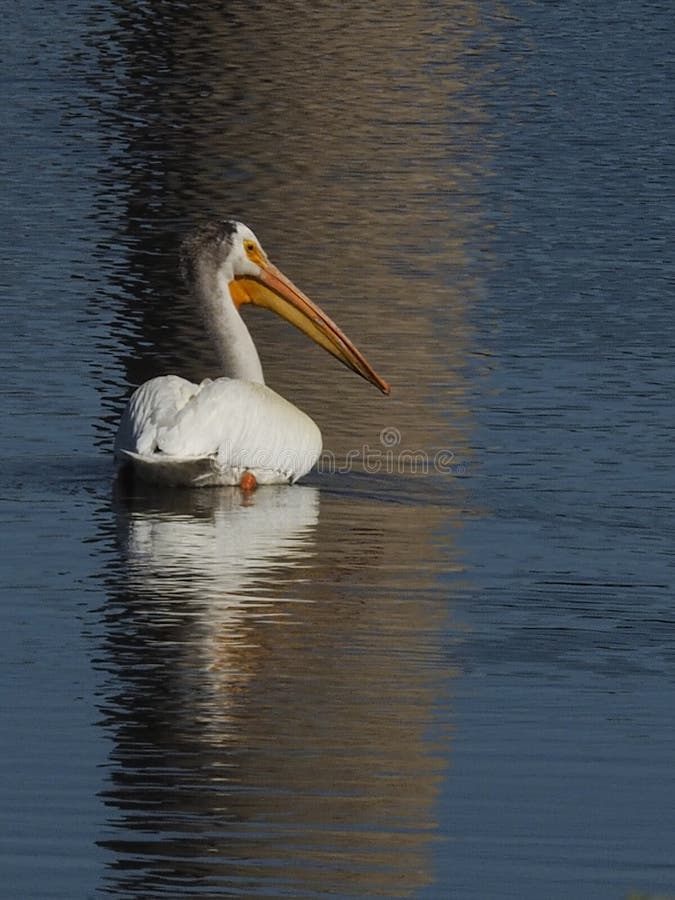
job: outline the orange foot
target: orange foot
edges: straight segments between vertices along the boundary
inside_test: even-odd
[[[246,492],[250,492],[254,490],[257,486],[257,481],[255,477],[252,472],[247,471],[242,475],[239,486],[242,490]]]

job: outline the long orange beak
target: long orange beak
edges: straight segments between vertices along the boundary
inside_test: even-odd
[[[380,378],[361,353],[331,319],[305,295],[277,268],[261,257],[257,261],[261,270],[258,279],[247,276],[235,278],[229,285],[231,295],[237,307],[245,303],[250,303],[272,310],[303,332],[348,367],[376,386],[385,394],[390,394],[391,389],[388,383]]]

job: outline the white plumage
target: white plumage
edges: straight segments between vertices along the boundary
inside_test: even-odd
[[[183,271],[199,304],[221,360],[221,364],[231,377],[210,378],[197,385],[173,374],[151,379],[135,391],[122,415],[115,443],[115,453],[120,464],[131,464],[135,475],[150,482],[189,486],[292,483],[312,469],[322,451],[321,433],[313,420],[264,384],[259,357],[238,308],[247,301],[270,308],[293,323],[348,366],[387,393],[389,389],[337,326],[269,262],[252,232],[241,223],[227,222],[209,224],[186,240],[182,251]]]
[[[228,378],[205,381],[198,385],[173,375],[152,379],[135,392],[121,419],[116,446],[118,456],[132,460],[144,480],[180,485],[239,485],[245,472],[250,472],[259,484],[293,483],[313,467],[321,454],[322,442],[320,431],[312,419],[265,385]]]

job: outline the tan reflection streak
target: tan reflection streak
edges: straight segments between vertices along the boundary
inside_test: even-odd
[[[466,313],[480,293],[465,251],[468,243],[483,240],[477,199],[486,168],[479,127],[486,117],[475,81],[479,67],[465,68],[479,53],[473,30],[485,26],[473,2],[448,3],[436,22],[426,4],[412,3],[397,11],[382,3],[350,3],[309,11],[305,3],[286,6],[282,22],[274,5],[265,5],[250,16],[242,5],[229,20],[212,10],[177,35],[177,57],[186,84],[196,77],[211,82],[213,97],[193,118],[189,182],[196,197],[243,217],[255,228],[272,257],[364,347],[377,369],[392,381],[394,394],[383,404],[294,333],[281,334],[270,318],[255,312],[247,318],[259,343],[269,382],[319,420],[328,446],[342,454],[353,448],[353,435],[376,436],[385,425],[395,425],[404,433],[410,449],[450,445],[458,457],[468,457],[467,427],[471,424],[461,366],[472,336]],[[248,178],[234,188],[223,182],[222,165],[245,172]],[[196,34],[209,53],[194,55]],[[326,403],[336,382],[340,389],[327,411]],[[301,376],[309,368],[318,374],[309,382]],[[440,391],[442,404],[428,403]],[[440,419],[437,410],[446,408],[449,417]]]
[[[413,534],[419,541],[448,514],[434,507],[393,509],[367,502],[326,499],[318,519],[318,494],[313,488],[260,489],[242,508],[239,490],[186,494],[181,509],[136,500],[120,520],[126,535],[128,583],[136,619],[149,623],[175,620],[183,623],[169,647],[154,647],[152,626],[138,654],[141,665],[165,651],[167,668],[153,704],[154,718],[167,721],[155,750],[168,760],[194,760],[165,796],[172,812],[165,833],[160,816],[145,823],[157,833],[158,851],[185,814],[195,834],[189,843],[200,857],[204,854],[202,831],[208,834],[214,864],[204,864],[204,876],[216,878],[238,871],[238,859],[264,858],[266,873],[289,879],[301,890],[317,890],[329,881],[337,889],[406,897],[428,881],[428,852],[435,826],[433,812],[443,765],[427,735],[440,689],[454,673],[443,661],[439,639],[447,625],[447,612],[435,593],[433,571],[439,563],[418,548],[418,570],[404,563]],[[150,791],[160,809],[164,789],[132,766],[120,773],[124,809],[138,808],[137,825],[144,823],[145,794]],[[130,691],[128,715],[142,721],[149,698]],[[244,831],[235,823],[257,823],[270,838]],[[122,742],[118,755],[123,759],[130,753]],[[163,714],[162,697],[172,698]],[[136,784],[137,801],[127,786]]]
[[[172,724],[154,735],[157,753],[170,760],[188,758],[187,787],[165,789],[167,835],[184,814],[194,830],[188,871],[215,878],[251,874],[251,860],[264,860],[270,879],[287,878],[301,892],[330,886],[336,893],[412,895],[431,878],[430,850],[441,767],[427,734],[440,693],[452,683],[452,667],[444,661],[448,610],[438,588],[439,574],[462,569],[451,533],[461,527],[455,480],[408,478],[395,474],[354,480],[322,477],[321,516],[271,528],[263,491],[254,496],[251,519],[267,537],[229,556],[202,552],[242,534],[238,508],[187,511],[179,524],[171,510],[136,509],[128,521],[130,547],[146,548],[128,567],[134,609],[149,619],[163,615],[184,622],[163,675],[175,705],[165,707]],[[469,313],[481,292],[468,252],[483,236],[478,201],[486,164],[479,128],[485,114],[466,53],[480,54],[475,35],[485,27],[473,2],[445,3],[441,24],[433,24],[427,3],[406,4],[403,14],[377,1],[320,7],[295,2],[284,6],[232,4],[227,18],[217,4],[197,4],[173,37],[171,90],[158,94],[173,156],[167,179],[173,203],[172,221],[220,213],[237,215],[255,228],[270,256],[354,338],[394,388],[385,401],[290,329],[282,333],[265,313],[249,316],[269,383],[318,419],[328,446],[342,456],[391,425],[401,433],[401,450],[448,448],[462,461],[471,453],[470,389],[463,368],[472,339]],[[212,375],[189,336],[171,331],[171,342],[182,342],[186,376]],[[161,818],[144,821],[146,773],[131,763],[121,779],[137,783],[138,820],[163,836]],[[143,724],[146,698],[129,688],[127,716]],[[163,684],[157,684],[157,716],[162,721]],[[195,100],[194,83],[208,88]]]

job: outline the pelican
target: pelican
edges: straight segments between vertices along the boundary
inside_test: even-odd
[[[185,239],[181,249],[181,271],[200,309],[219,356],[222,376],[196,384],[176,375],[157,376],[139,387],[132,395],[121,418],[115,442],[115,456],[121,467],[130,467],[134,475],[146,481],[181,486],[238,485],[248,491],[260,484],[294,483],[312,468],[323,450],[320,430],[310,417],[265,385],[262,368],[256,348],[239,310],[247,302],[270,309],[293,324],[349,368],[389,395],[390,388],[335,323],[270,262],[253,231],[241,222],[228,220],[206,224]]]

